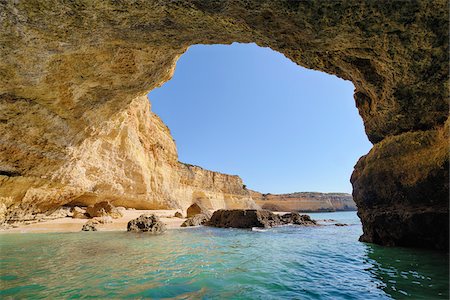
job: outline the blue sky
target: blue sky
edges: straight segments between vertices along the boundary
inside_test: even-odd
[[[371,145],[364,133],[363,123],[354,104],[352,83],[324,73],[303,68],[295,64],[281,54],[266,48],[259,47],[254,44],[236,44],[229,45],[194,45],[179,59],[173,78],[162,86],[149,94],[153,110],[169,127],[176,142],[180,161],[201,166],[208,169],[241,176],[247,187],[265,193],[285,193],[303,191],[336,192],[351,192],[350,175],[358,158],[370,151]]]

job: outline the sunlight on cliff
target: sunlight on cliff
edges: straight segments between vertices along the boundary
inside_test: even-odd
[[[235,44],[229,45],[193,45],[178,61],[174,76],[169,82],[149,94],[153,110],[170,128],[177,145],[180,160],[212,170],[241,176],[245,184],[251,189],[263,192],[282,193],[301,191],[339,192],[352,192],[349,180],[355,162],[372,148],[364,132],[364,127],[353,100],[353,84],[328,74],[303,68],[295,64],[281,54],[266,48],[259,47],[254,44]]]

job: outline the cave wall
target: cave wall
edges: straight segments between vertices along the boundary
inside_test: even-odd
[[[138,99],[171,78],[178,57],[191,45],[242,42],[253,42],[280,52],[299,65],[332,74],[353,82],[355,86],[355,103],[364,122],[366,132],[374,147],[367,156],[360,159],[352,177],[354,199],[358,206],[364,229],[362,240],[386,244],[442,248],[448,238],[442,242],[441,237],[448,227],[448,151],[438,150],[449,146],[440,136],[447,135],[448,102],[448,6],[445,0],[426,1],[207,1],[99,1],[95,0],[59,1],[18,1],[0,0],[0,140],[0,209],[5,216],[21,210],[42,210],[73,201],[82,194],[95,193],[97,198],[117,193],[113,183],[107,183],[108,176],[132,183],[135,175],[123,169],[124,162],[115,161],[116,154],[103,147],[96,159],[98,178],[106,184],[98,191],[87,190],[89,180],[79,179],[76,168],[83,164],[85,149],[92,146],[106,147],[110,143],[95,140],[119,138],[108,136],[108,132],[120,135],[126,132],[118,118],[128,110],[140,105]],[[134,149],[133,166],[151,178],[160,171],[148,166],[149,160],[135,158],[149,155],[145,147]],[[429,225],[426,232],[416,225],[417,210],[439,218],[443,222]],[[407,232],[402,230],[391,236],[387,234],[393,221],[400,227],[411,228],[408,232],[419,232],[415,241],[406,238]],[[143,195],[130,191],[129,200]],[[119,152],[121,146],[109,150]],[[150,189],[148,196],[157,190]],[[133,138],[124,134],[123,139]]]

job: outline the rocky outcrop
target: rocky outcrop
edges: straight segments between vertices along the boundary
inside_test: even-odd
[[[139,218],[129,221],[127,225],[127,231],[136,232],[145,232],[155,234],[161,234],[165,232],[166,231],[166,227],[164,223],[160,221],[158,217],[156,215],[152,214],[144,214],[139,217]]]
[[[81,231],[98,231],[97,226],[99,224],[100,224],[98,220],[88,220],[82,227]]]
[[[211,216],[210,214],[197,214],[189,218],[181,224],[181,227],[185,227],[196,226],[204,225],[210,220]]]
[[[214,212],[211,218],[207,224],[208,226],[226,228],[250,228],[257,227],[268,228],[276,226],[283,224],[281,218],[277,215],[269,211],[265,210],[245,210],[235,209],[233,210],[219,210]]]
[[[356,204],[350,194],[340,193],[328,193],[306,192],[301,192],[285,194],[262,194],[251,190],[251,195],[256,204],[258,204],[261,208],[273,211],[291,211],[314,212],[346,211],[357,210]]]
[[[45,212],[51,207],[57,207],[62,204],[85,206],[93,206],[98,203],[108,200],[112,205],[130,207],[138,209],[178,209],[185,210],[194,202],[200,203],[209,209],[230,208],[252,208],[257,207],[243,186],[242,180],[238,177],[209,171],[195,166],[179,163],[175,145],[168,129],[157,116],[151,113],[147,97],[141,97],[133,101],[127,110],[116,115],[110,119],[95,137],[85,139],[81,145],[72,152],[73,155],[60,165],[58,170],[53,171],[52,183],[48,184],[48,180],[41,181],[32,176],[0,177],[0,198],[5,206],[4,220],[19,219],[32,219],[36,213]],[[29,181],[33,182],[30,186],[21,184]],[[36,182],[40,187],[32,187]],[[60,182],[55,187],[54,182]],[[54,167],[58,166],[55,162]]]
[[[201,214],[209,215],[210,217],[210,212],[201,204],[198,203],[194,203],[187,209],[186,214],[188,218],[193,217],[196,215]]]
[[[251,200],[236,177],[220,176],[178,163],[174,144],[169,132],[158,118],[150,113],[145,94],[170,79],[177,59],[190,45],[241,42],[253,42],[280,52],[299,65],[332,74],[353,82],[355,89],[354,98],[369,138],[375,145],[369,154],[358,162],[352,177],[354,198],[363,224],[365,241],[397,245],[439,247],[448,243],[448,153],[443,154],[440,136],[449,130],[443,124],[448,118],[448,43],[448,6],[447,1],[297,1],[144,1],[94,1],[60,2],[44,0],[40,1],[0,1],[0,43],[0,212],[3,220],[27,219],[38,213],[45,213],[65,204],[88,206],[108,199],[115,205],[140,208],[175,208],[184,210],[199,198],[215,208],[251,205]],[[427,231],[416,226],[426,224]],[[397,230],[390,235],[394,222]],[[410,238],[417,229],[417,239]]]
[[[74,207],[73,207],[71,211],[72,213],[72,218],[79,219],[87,219],[90,217],[86,214],[86,210],[76,206]]]
[[[448,130],[444,128],[434,130],[411,132],[388,138],[379,143],[365,156],[358,161],[351,179],[354,189],[354,196],[358,201],[358,214],[362,220],[364,233],[359,240],[394,246],[417,246],[427,248],[448,249],[449,225],[448,206],[449,186],[448,143],[449,139]]]
[[[291,213],[287,213],[281,216],[281,218],[282,222],[286,224],[290,224],[306,226],[310,226],[317,225],[316,221],[311,219],[310,216],[306,215],[301,215],[297,212],[293,212]]]
[[[206,224],[213,227],[228,228],[251,228],[255,227],[268,228],[290,224],[309,226],[316,225],[316,222],[306,215],[301,215],[297,213],[288,213],[282,216],[273,213],[267,210],[251,210],[236,209],[232,210],[221,210],[215,211],[210,219]]]
[[[107,201],[103,201],[98,203],[97,203],[86,208],[86,214],[90,216],[91,218],[98,217],[104,217],[109,216],[115,219],[122,217],[123,215],[119,210],[110,203]]]

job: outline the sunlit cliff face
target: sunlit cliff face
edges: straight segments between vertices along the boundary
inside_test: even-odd
[[[1,4],[2,17],[0,79],[0,192],[2,219],[20,218],[37,211],[47,211],[79,199],[98,201],[111,197],[132,203],[150,202],[157,206],[181,205],[173,191],[182,191],[198,178],[190,171],[179,171],[170,141],[156,120],[147,121],[149,112],[144,95],[170,78],[177,59],[189,45],[240,42],[253,42],[282,53],[299,65],[333,74],[353,82],[355,86],[355,100],[369,140],[375,144],[369,154],[359,160],[352,175],[353,193],[364,228],[363,240],[383,244],[448,248],[448,130],[444,123],[448,118],[448,9],[446,1],[428,1],[379,3],[372,1],[354,3],[350,1],[316,2],[272,1],[204,1],[172,2],[162,5],[160,1],[107,3],[95,0],[84,3],[24,2]],[[214,186],[207,189],[215,191],[220,188]]]

